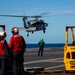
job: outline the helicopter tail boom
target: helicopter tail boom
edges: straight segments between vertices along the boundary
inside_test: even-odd
[[[28,32],[32,32],[36,30],[36,27],[32,27],[26,28],[22,27],[18,27],[19,30],[26,30]]]

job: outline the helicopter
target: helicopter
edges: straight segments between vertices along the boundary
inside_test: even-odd
[[[13,17],[22,17],[23,25],[25,27],[18,27],[20,31],[21,30],[25,30],[27,33],[28,31],[27,36],[29,36],[29,32],[33,32],[32,33],[36,31],[41,31],[42,30],[44,34],[46,30],[46,28],[48,25],[48,23],[45,23],[44,20],[40,19],[37,18],[41,18],[43,17],[39,15],[31,16],[24,16],[12,15],[0,15],[0,16]],[[30,20],[27,22],[27,18],[33,18],[35,19]]]

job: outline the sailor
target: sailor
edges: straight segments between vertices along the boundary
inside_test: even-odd
[[[19,75],[24,75],[24,65],[23,67],[24,55],[23,57],[24,53],[24,52],[26,48],[26,43],[23,37],[24,36],[19,35],[19,29],[17,27],[13,27],[11,31],[13,35],[12,36],[10,39],[9,46],[9,47],[13,54],[13,67],[14,75],[18,75],[21,74]],[[18,69],[19,67],[19,72],[21,73],[18,74]]]

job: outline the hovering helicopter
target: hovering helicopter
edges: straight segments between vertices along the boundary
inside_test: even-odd
[[[45,23],[44,20],[40,19],[37,18],[41,18],[43,17],[38,15],[34,16],[24,16],[12,15],[0,15],[0,16],[13,17],[22,17],[23,19],[22,18],[24,25],[23,23],[24,27],[19,27],[18,26],[19,30],[24,30],[28,32],[27,36],[29,36],[29,32],[33,32],[32,33],[36,31],[41,31],[42,29],[44,34],[46,29],[46,28],[48,25],[48,23]],[[29,20],[27,23],[27,18],[35,18],[33,20]]]

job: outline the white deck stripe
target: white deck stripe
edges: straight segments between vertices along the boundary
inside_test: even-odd
[[[24,62],[24,66],[26,64],[30,64],[42,62],[51,62],[49,61],[53,62],[51,61],[56,61],[64,58],[53,58],[55,59],[51,58],[53,59],[48,59],[38,60],[34,61]]]

